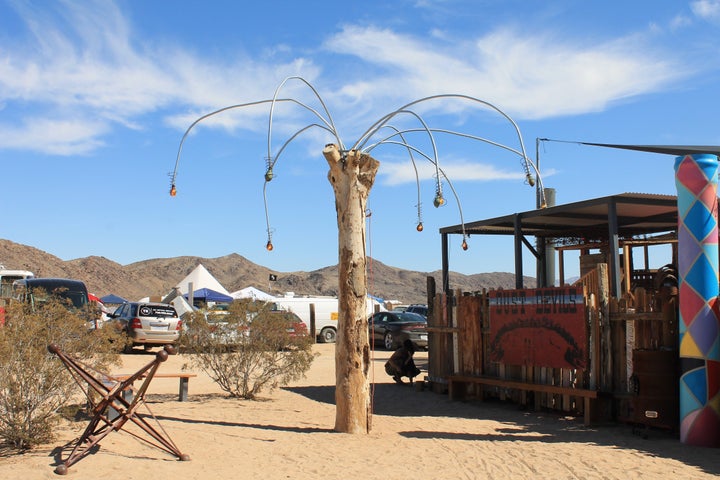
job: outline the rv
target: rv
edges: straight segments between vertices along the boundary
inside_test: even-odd
[[[283,296],[277,297],[271,302],[275,304],[275,309],[291,311],[300,317],[310,332],[311,326],[310,317],[311,305],[314,305],[315,317],[315,329],[318,341],[321,343],[335,343],[337,335],[337,327],[339,315],[338,301],[338,297],[322,296],[297,296],[292,292],[288,292]],[[385,310],[381,303],[369,297],[366,299],[367,313],[368,317],[377,310]]]
[[[6,300],[13,297],[13,283],[17,280],[25,279],[35,277],[32,272],[24,270],[14,270],[6,269],[0,264],[0,306]]]
[[[56,296],[69,302],[69,307],[80,310],[84,308],[89,302],[87,289],[84,283],[79,280],[60,278],[27,278],[18,280],[13,283],[13,297],[19,301],[29,303],[34,308],[47,301],[50,296]]]

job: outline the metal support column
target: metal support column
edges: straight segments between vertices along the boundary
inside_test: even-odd
[[[522,242],[521,215],[516,213],[514,216],[514,243],[515,265],[515,277],[516,289],[520,289],[524,288],[523,281],[522,248]]]

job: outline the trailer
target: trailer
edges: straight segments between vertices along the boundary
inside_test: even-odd
[[[276,297],[273,301],[275,308],[290,311],[298,315],[308,328],[308,332],[312,330],[311,321],[311,310],[314,310],[316,336],[319,343],[335,343],[337,335],[339,314],[338,298],[329,296],[313,296],[297,295],[293,292],[287,292],[282,296]],[[383,304],[373,298],[367,297],[366,304],[368,317],[376,311],[385,310]]]

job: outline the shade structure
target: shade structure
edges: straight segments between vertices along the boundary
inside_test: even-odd
[[[103,304],[119,304],[126,303],[128,300],[114,294],[108,294],[108,295],[101,297],[100,300]]]
[[[193,292],[193,301],[196,302],[231,302],[235,299],[230,296],[217,291],[206,288],[201,288]],[[183,297],[188,298],[187,293]]]

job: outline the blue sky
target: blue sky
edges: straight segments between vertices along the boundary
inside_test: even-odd
[[[518,124],[528,156],[538,164],[545,186],[556,189],[557,204],[625,192],[675,194],[673,157],[581,146],[575,142],[719,145],[716,115],[720,101],[720,1],[546,1],[475,0],[247,2],[225,1],[42,1],[0,0],[0,156],[3,202],[0,237],[36,247],[66,260],[98,254],[124,265],[146,259],[191,255],[211,258],[236,253],[279,272],[316,269],[337,263],[337,230],[334,199],[321,149],[334,138],[316,126],[293,139],[278,159],[267,194],[274,251],[268,252],[262,184],[268,148],[269,105],[234,110],[200,123],[186,139],[179,163],[176,198],[169,197],[170,178],[183,133],[196,118],[222,107],[272,98],[284,79],[298,75],[313,86],[329,110],[344,145],[353,145],[377,120],[414,100],[441,94],[462,94],[494,105]],[[445,181],[446,206],[433,208],[435,190],[432,163],[417,155],[424,232],[416,232],[418,197],[414,170],[403,147],[385,143],[371,152],[382,163],[369,198],[368,253],[388,265],[427,272],[440,268],[440,227],[477,220],[535,208],[535,191],[526,183],[521,157],[507,150],[458,136],[436,134],[437,160],[458,194],[459,206]],[[413,113],[394,116],[392,127],[418,129],[419,117],[432,128],[460,131],[520,150],[519,138],[508,119],[477,102],[442,99],[413,106]],[[513,270],[512,240],[471,237],[466,252],[455,237],[450,247],[450,269],[467,274]],[[271,142],[272,156],[300,128],[320,121],[308,109],[279,103],[274,111]],[[322,106],[305,83],[293,79],[285,83],[278,96],[295,99],[321,113]],[[434,159],[427,134],[412,134],[408,142]],[[565,268],[569,275],[578,269],[573,261]],[[536,138],[559,140],[539,143],[536,157]]]

